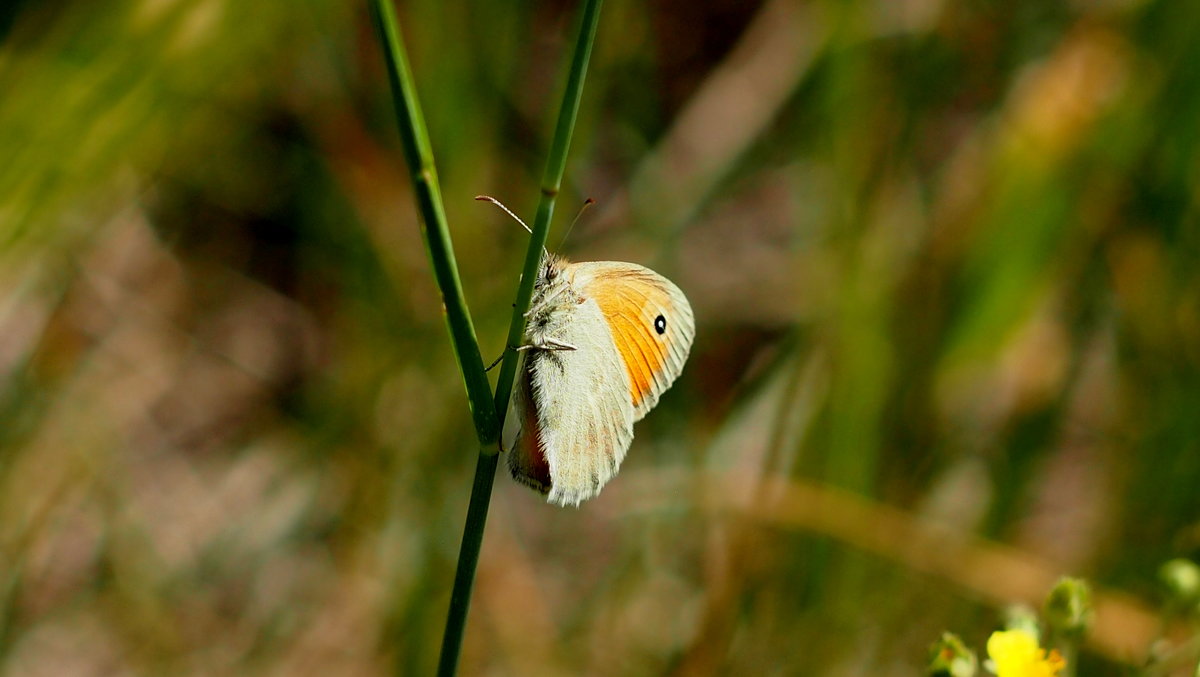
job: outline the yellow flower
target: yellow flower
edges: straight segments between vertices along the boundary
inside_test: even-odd
[[[1063,658],[1054,649],[1047,655],[1046,651],[1038,646],[1036,637],[1024,630],[994,631],[987,643],[987,652],[993,664],[997,677],[1055,677],[1065,665]]]

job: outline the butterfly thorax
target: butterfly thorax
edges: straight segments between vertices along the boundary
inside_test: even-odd
[[[569,325],[576,307],[584,300],[564,273],[567,263],[564,258],[548,253],[539,268],[526,325],[526,344],[536,348],[545,346],[548,341],[562,334],[563,330]]]

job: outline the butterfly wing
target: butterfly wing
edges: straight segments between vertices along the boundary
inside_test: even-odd
[[[502,446],[507,452],[507,460],[510,472],[516,481],[542,494],[548,494],[552,483],[533,396],[531,364],[523,355],[519,363],[517,381],[512,394],[509,411],[505,419]]]
[[[694,338],[694,317],[689,303],[677,286],[657,273],[636,264],[616,262],[583,262],[566,265],[565,273],[572,278],[573,285],[583,297],[596,302],[608,326],[629,382],[628,398],[634,409],[634,421],[640,420],[656,405],[660,397],[681,373]]]
[[[553,338],[574,346],[575,350],[529,350],[525,354],[513,396],[513,410],[508,417],[521,427],[514,441],[506,445],[510,470],[517,481],[545,494],[550,502],[562,505],[575,505],[594,496],[615,473],[631,442],[635,410],[628,396],[629,386],[614,340],[599,306],[594,300],[584,299],[573,307],[559,311],[572,314]]]

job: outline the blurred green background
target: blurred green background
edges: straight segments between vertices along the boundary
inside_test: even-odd
[[[1200,153],[1200,4],[1175,0],[813,0],[607,2],[550,246],[576,259],[639,261],[674,279],[697,311],[697,339],[683,377],[642,424],[620,476],[580,510],[555,508],[499,475],[463,651],[463,675],[919,674],[928,644],[948,628],[979,649],[1010,602],[1037,603],[1060,574],[1084,575],[1097,586],[1097,620],[1079,674],[1128,675],[1161,631],[1155,570],[1169,557],[1200,557]],[[435,663],[477,447],[412,204],[381,57],[364,3],[201,0],[52,1],[5,4],[0,21],[0,663],[10,675],[425,675]],[[575,3],[414,0],[397,4],[438,162],[459,263],[486,362],[501,353],[526,233],[473,195],[488,192],[526,216],[533,208],[575,13]],[[587,196],[597,200],[560,247],[563,230]]]

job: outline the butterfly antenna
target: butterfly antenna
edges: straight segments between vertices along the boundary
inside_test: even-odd
[[[513,212],[498,200],[490,196],[484,195],[477,195],[474,199],[478,201],[484,201],[489,202],[501,209],[520,224],[524,229],[532,235],[532,231],[528,225]]]
[[[597,202],[594,199],[589,197],[584,202],[560,241],[559,250],[561,250],[566,241],[567,237],[587,208]]]

